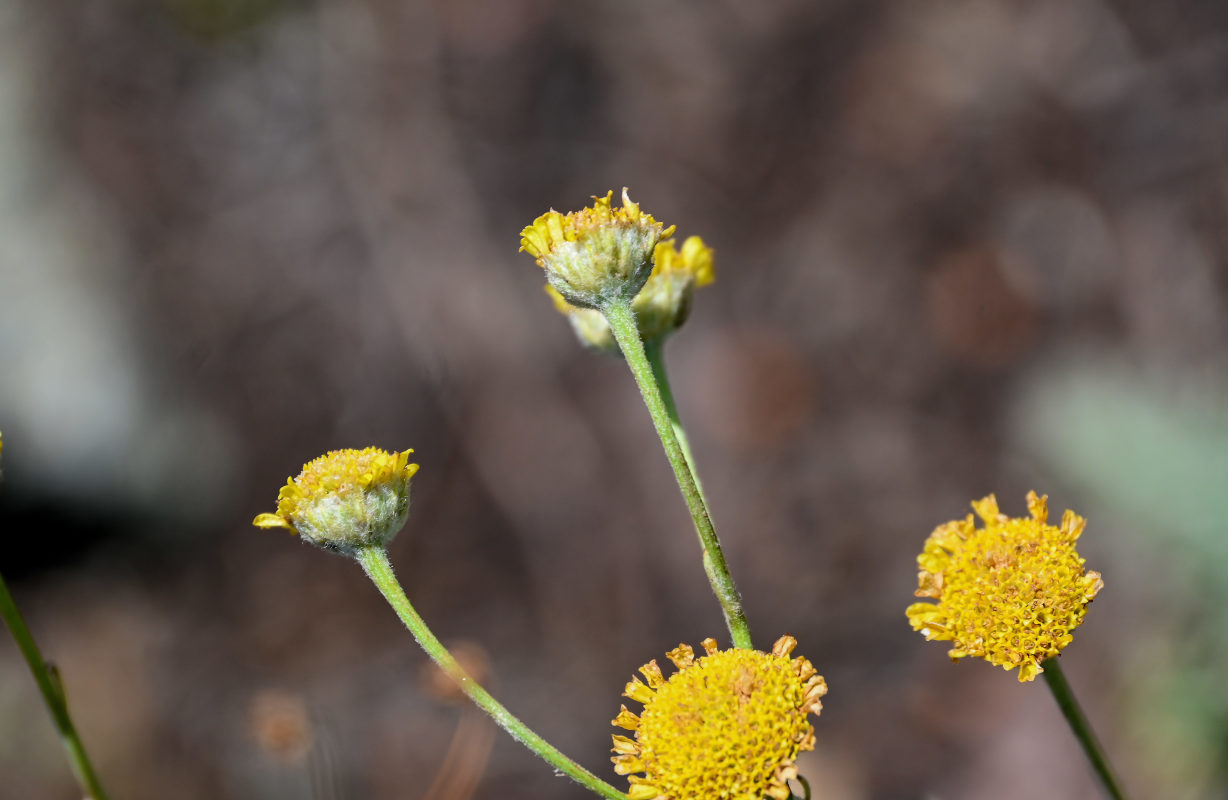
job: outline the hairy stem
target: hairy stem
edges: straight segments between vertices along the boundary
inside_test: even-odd
[[[626,800],[626,795],[577,764],[535,733],[497,701],[469,675],[431,631],[409,601],[395,576],[385,550],[381,547],[366,547],[358,550],[355,555],[364,570],[420,645],[439,668],[449,675],[475,704],[485,711],[509,734],[559,771],[594,793],[613,800]]]
[[[703,549],[705,570],[723,611],[734,645],[740,648],[750,648],[752,643],[740,596],[729,570],[704,497],[686,453],[679,442],[670,413],[640,337],[636,321],[629,300],[608,302],[601,310],[606,318],[640,390],[692,518]]]
[[[688,437],[682,424],[673,394],[664,359],[664,337],[645,341],[644,349],[654,377],[658,384],[670,423],[693,479],[702,497],[706,500],[695,459],[690,447]]]

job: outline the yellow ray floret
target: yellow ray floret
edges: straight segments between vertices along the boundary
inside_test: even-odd
[[[680,274],[686,276],[700,287],[711,284],[715,279],[713,252],[712,248],[708,247],[699,236],[690,236],[684,242],[681,250],[677,249],[672,240],[660,243],[654,251],[654,262],[653,277],[672,274]]]
[[[594,197],[593,205],[565,215],[551,209],[521,231],[521,250],[530,254],[545,271],[549,284],[571,304],[588,308],[598,307],[610,301],[630,299],[640,290],[652,270],[654,248],[661,239],[670,236],[674,229],[658,222],[632,201],[624,187],[621,208],[612,206],[613,190],[603,197]]]
[[[951,658],[978,657],[1009,670],[1017,668],[1020,682],[1033,680],[1042,670],[1041,664],[1068,646],[1090,603],[1104,585],[1099,572],[1087,571],[1074,545],[1085,527],[1085,519],[1067,509],[1058,527],[1048,524],[1047,497],[1030,492],[1026,498],[1031,518],[1011,518],[1000,513],[993,494],[971,505],[984,526],[976,528],[973,515],[941,525],[930,535],[918,560],[920,568],[916,595],[938,601],[914,603],[906,610],[911,625],[929,640],[952,641]]]
[[[408,463],[411,450],[393,453],[372,446],[361,450],[349,449],[332,451],[307,463],[297,478],[289,479],[279,492],[277,512],[259,514],[252,523],[261,528],[285,528],[326,549],[349,551],[361,546],[386,544],[404,525],[409,511],[409,483],[419,465]]]
[[[634,737],[613,735],[612,759],[617,773],[629,776],[631,800],[763,800],[787,800],[791,795],[786,782],[797,776],[796,759],[799,752],[813,749],[815,738],[809,715],[819,713],[828,686],[806,658],[789,656],[797,642],[792,636],[782,636],[769,653],[746,649],[719,650],[714,639],[703,640],[705,655],[698,658],[686,643],[666,654],[678,670],[667,679],[654,659],[639,669],[645,681],[633,677],[623,695],[645,705],[638,717],[624,706],[611,724],[634,732]]]
[[[698,236],[687,237],[680,251],[672,240],[659,243],[654,249],[652,273],[631,304],[641,336],[646,341],[663,339],[681,326],[689,316],[694,288],[708,285],[715,280],[713,250]],[[573,306],[552,286],[548,285],[546,289],[559,313],[567,314],[577,336],[585,346],[608,352],[618,352],[618,346],[601,311]]]

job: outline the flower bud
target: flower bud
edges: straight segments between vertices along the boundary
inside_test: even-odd
[[[641,336],[644,341],[661,340],[680,327],[689,316],[694,288],[710,284],[714,279],[713,252],[698,235],[686,238],[680,251],[671,240],[657,244],[654,250],[653,269],[649,278],[631,304]],[[572,305],[551,285],[546,288],[559,311],[568,315],[577,337],[586,347],[617,354],[619,348],[601,312]]]
[[[577,338],[581,344],[590,349],[612,354],[620,354],[620,349],[603,314],[598,310],[579,307],[569,304],[553,286],[548,285],[544,288],[559,312],[567,317]]]
[[[296,533],[309,542],[325,549],[349,555],[357,548],[386,545],[402,528],[407,520],[410,502],[409,483],[419,466],[407,462],[411,449],[396,454],[370,447],[362,450],[349,449],[332,451],[306,464],[298,477],[289,480],[279,493],[277,512],[258,515],[253,522],[256,527],[267,528],[281,527]]]
[[[621,208],[612,208],[612,190],[604,197],[595,197],[592,206],[565,215],[552,210],[542,215],[522,231],[521,250],[533,256],[545,271],[548,283],[570,304],[584,308],[597,308],[614,301],[631,299],[640,291],[653,269],[653,252],[659,241],[673,233],[673,226],[666,228],[632,202],[624,187]]]

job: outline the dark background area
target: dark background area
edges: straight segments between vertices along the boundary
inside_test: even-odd
[[[42,646],[62,671],[80,729],[114,798],[564,798],[582,793],[454,699],[356,565],[249,524],[304,461],[334,447],[416,448],[412,516],[390,553],[410,596],[442,639],[455,642],[513,713],[619,787],[608,761],[610,723],[632,670],[683,641],[729,640],[701,568],[694,533],[630,376],[618,360],[584,352],[542,291],[542,273],[517,247],[519,230],[549,206],[566,212],[623,185],[653,215],[716,248],[717,283],[697,293],[693,317],[667,348],[676,392],[758,646],[791,632],[832,687],[802,767],[820,800],[1091,798],[1094,782],[1046,690],[977,661],[954,665],[907,626],[918,552],[929,531],[990,491],[1015,515],[1031,487],[1091,518],[1080,549],[1107,583],[1062,661],[1134,797],[1196,800],[1228,792],[1228,582],[1219,566],[1228,555],[1228,312],[1228,4],[1215,0],[624,2],[240,2],[236,0],[10,0],[0,7],[0,428],[4,435],[0,565]],[[0,798],[79,797],[25,666],[9,640],[0,640]]]

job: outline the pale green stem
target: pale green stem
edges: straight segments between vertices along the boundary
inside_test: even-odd
[[[696,486],[706,503],[706,497],[697,468],[697,463],[691,450],[686,432],[681,422],[664,361],[664,347],[665,339],[663,337],[644,341],[644,350],[659,388],[674,433],[691,473]]]
[[[1070,686],[1065,677],[1057,658],[1050,658],[1042,664],[1042,674],[1067,722],[1104,787],[1108,796],[1116,800],[1125,800],[1125,796],[1085,715],[1079,705]]]
[[[106,795],[95,772],[70,716],[62,684],[51,666],[45,662],[35,642],[1,576],[0,578],[0,615],[8,627],[31,671],[45,702],[66,751],[70,766],[79,784],[89,800],[106,800]]]
[[[475,704],[485,711],[514,738],[561,772],[589,790],[612,800],[626,800],[627,796],[613,786],[600,779],[570,759],[530,729],[496,700],[469,675],[431,631],[409,601],[395,576],[385,550],[381,547],[359,548],[354,555],[367,574],[420,645],[437,666],[453,679]]]
[[[703,563],[710,582],[721,606],[735,647],[750,648],[752,643],[740,596],[730,573],[704,497],[678,438],[661,390],[645,352],[633,311],[628,300],[610,302],[600,309],[606,318],[640,390],[692,518],[703,549]]]

